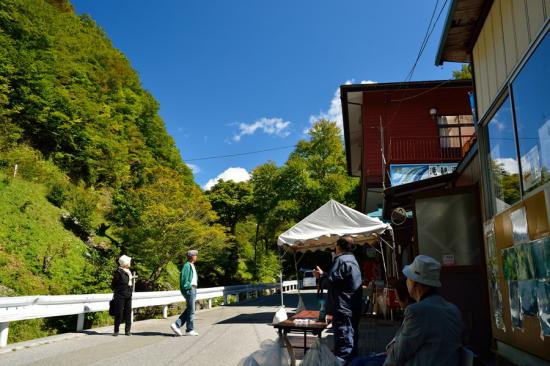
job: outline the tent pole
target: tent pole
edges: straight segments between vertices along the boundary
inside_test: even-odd
[[[382,257],[383,265],[384,269],[384,273],[386,282],[386,286],[388,284],[387,271],[386,261],[384,253],[384,248],[381,241],[379,241]]]
[[[283,282],[282,263],[282,259],[285,253],[283,249],[281,248],[279,248],[280,252],[279,258],[280,266],[280,275],[279,273],[280,281],[280,289],[281,303],[281,307],[284,307],[283,290]],[[281,254],[282,252],[282,256]]]

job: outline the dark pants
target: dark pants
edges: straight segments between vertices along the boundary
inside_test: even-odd
[[[341,364],[345,364],[351,361],[357,354],[359,334],[358,330],[360,317],[356,316],[351,317],[349,316],[335,314],[332,323],[334,331],[334,339],[335,343],[334,350],[335,355]]]
[[[115,311],[114,320],[114,332],[118,333],[121,322],[125,322],[125,333],[129,333],[131,328],[132,306],[132,297],[127,297],[129,298],[114,296],[114,307]]]

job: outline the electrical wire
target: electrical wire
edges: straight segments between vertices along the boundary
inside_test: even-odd
[[[240,156],[249,155],[270,151],[281,150],[285,149],[294,148],[298,145],[287,145],[289,146],[285,146],[265,149],[240,153],[224,155],[219,155],[204,157],[189,159],[184,159],[185,162],[188,162],[204,160],[209,160],[223,158],[233,157]]]

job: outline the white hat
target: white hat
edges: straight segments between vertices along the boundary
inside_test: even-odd
[[[441,267],[440,263],[431,257],[424,255],[418,255],[414,260],[411,265],[406,265],[403,270],[403,274],[408,278],[414,281],[428,286],[437,287],[441,287],[440,277],[440,273]]]
[[[122,266],[129,265],[131,261],[131,257],[124,255],[122,255],[118,260],[119,264]]]

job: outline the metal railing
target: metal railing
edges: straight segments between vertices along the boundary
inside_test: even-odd
[[[9,322],[58,316],[78,315],[76,331],[82,331],[84,327],[84,317],[86,313],[105,311],[109,310],[109,302],[113,297],[112,293],[105,294],[64,295],[50,296],[42,296],[0,297],[0,348],[7,346],[9,326]],[[261,297],[266,290],[270,294],[280,288],[281,283],[271,283],[269,284],[260,284],[202,288],[197,289],[197,300],[208,300],[208,308],[212,308],[212,299],[223,297],[223,305],[229,304],[229,295],[237,295],[237,302],[240,294],[244,294],[247,300],[252,292]],[[163,306],[163,317],[168,318],[168,305],[186,301],[179,291],[156,291],[154,292],[134,292],[132,299],[132,309],[153,306]],[[283,292],[290,290],[297,289],[299,281],[283,281]]]
[[[470,136],[447,136],[413,137],[393,137],[389,139],[388,152],[387,159],[389,164],[402,163],[431,162],[457,162],[463,159],[476,138],[475,134]]]

